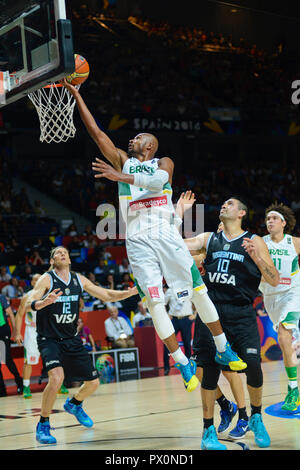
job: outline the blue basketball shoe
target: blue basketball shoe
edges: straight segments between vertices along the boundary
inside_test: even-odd
[[[50,433],[50,429],[55,429],[50,427],[50,423],[48,422],[43,422],[45,423],[38,422],[36,430],[36,437],[37,441],[43,444],[56,444],[57,442],[56,438],[51,435]]]
[[[221,444],[218,440],[215,428],[212,424],[209,428],[205,429],[203,435],[201,445],[201,449],[204,450],[227,450],[227,447],[223,444]]]
[[[199,383],[199,381],[195,374],[197,367],[195,361],[191,360],[190,359],[188,365],[183,365],[179,363],[175,363],[174,366],[175,367],[180,371],[183,379],[184,385],[187,391],[190,392],[194,391],[197,387]]]
[[[237,405],[234,402],[230,401],[229,404],[229,409],[220,411],[221,421],[219,426],[217,432],[221,434],[225,432],[229,427],[233,418],[235,415],[238,409]]]
[[[67,399],[64,405],[64,409],[69,413],[75,416],[79,423],[83,425],[84,426],[89,428],[93,426],[93,422],[90,417],[86,414],[82,407],[82,405],[76,405],[70,402],[70,398],[67,398]]]
[[[239,439],[244,437],[249,430],[249,425],[248,421],[243,419],[239,419],[234,429],[233,429],[228,433],[228,437],[229,437],[232,439]]]
[[[261,414],[257,413],[255,413],[250,417],[249,424],[249,428],[252,432],[253,431],[256,444],[261,448],[269,447],[271,442],[270,438],[264,425]]]
[[[226,348],[224,352],[218,352],[217,350],[215,357],[215,361],[219,364],[225,366],[229,366],[231,370],[235,371],[239,371],[245,369],[247,366],[247,364],[239,358],[237,354],[233,351],[232,350],[228,342],[226,344]]]

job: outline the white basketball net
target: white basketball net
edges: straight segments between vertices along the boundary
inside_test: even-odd
[[[67,141],[70,138],[75,136],[76,130],[73,121],[73,115],[75,104],[75,100],[72,94],[63,86],[58,86],[54,84],[50,86],[42,88],[28,94],[29,99],[31,100],[35,107],[39,117],[41,134],[40,135],[40,141],[47,143],[58,143]],[[80,85],[75,87],[78,89]]]

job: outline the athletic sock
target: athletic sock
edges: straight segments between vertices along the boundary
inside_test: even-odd
[[[40,416],[40,422],[42,423],[49,422],[49,417],[46,417]]]
[[[213,336],[213,337],[217,351],[220,352],[224,352],[226,349],[227,340],[225,334],[226,333],[222,333],[222,334],[215,336]]]
[[[261,414],[261,410],[262,406],[255,406],[251,404],[251,416],[255,414]]]
[[[298,386],[297,379],[297,367],[285,367],[288,378],[288,385],[289,385],[291,389],[295,388]]]
[[[248,416],[246,411],[246,407],[242,407],[244,408],[240,408],[238,409],[239,413],[239,419],[247,420],[248,422]]]
[[[23,379],[23,386],[25,387],[29,387],[30,383],[30,380],[28,379]]]
[[[219,405],[222,411],[223,410],[225,411],[229,410],[229,406],[230,402],[223,394],[221,397],[216,400]]]
[[[185,355],[181,349],[182,348],[178,348],[175,352],[171,353],[170,354],[176,363],[179,363],[183,365],[187,365],[189,362],[188,358]]]
[[[204,418],[203,417],[203,421],[204,429],[208,429],[212,424],[213,426],[213,418],[208,419]]]
[[[77,406],[82,404],[82,401],[79,401],[74,398],[76,397],[74,397],[70,400],[70,404],[71,403],[75,405],[77,405]]]

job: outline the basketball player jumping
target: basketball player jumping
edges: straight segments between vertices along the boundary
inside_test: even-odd
[[[204,279],[208,289],[208,294],[216,306],[224,331],[230,342],[243,360],[247,362],[246,376],[251,408],[251,416],[249,422],[245,410],[242,418],[243,430],[243,436],[249,430],[254,431],[255,441],[259,447],[268,447],[270,443],[270,438],[264,426],[261,415],[263,376],[261,367],[260,342],[255,312],[252,305],[258,289],[262,276],[267,283],[275,287],[279,281],[279,275],[273,263],[263,239],[242,229],[242,222],[247,213],[247,206],[238,198],[232,197],[222,204],[219,218],[223,223],[223,229],[217,233],[211,232],[203,233],[193,238],[184,240],[191,251],[205,249],[206,253],[204,266],[206,271]],[[227,448],[218,441],[213,423],[215,394],[220,373],[220,367],[214,362],[215,346],[208,328],[201,320],[197,317],[193,345],[193,350],[199,367],[203,367],[203,377],[201,385],[201,390],[203,407],[204,429],[201,448],[211,450],[222,450]]]
[[[269,234],[263,237],[274,263],[280,274],[280,282],[276,287],[266,283],[263,277],[260,287],[264,297],[264,305],[269,316],[274,325],[274,329],[278,332],[278,341],[283,354],[283,359],[288,379],[288,391],[282,409],[289,412],[295,412],[300,403],[300,399],[297,378],[297,364],[296,357],[292,344],[292,333],[294,329],[298,329],[300,314],[300,272],[299,268],[300,238],[296,237],[290,235],[295,227],[296,221],[293,211],[288,206],[278,203],[274,203],[266,209],[265,214],[266,227]]]
[[[84,411],[81,403],[96,390],[99,384],[97,373],[92,364],[91,359],[80,338],[77,334],[77,323],[79,315],[80,298],[84,289],[93,296],[107,302],[113,302],[124,299],[137,294],[137,290],[134,286],[126,291],[120,291],[103,288],[94,284],[83,275],[69,270],[71,262],[68,251],[65,247],[58,246],[53,249],[50,254],[51,269],[45,273],[39,278],[27,300],[27,310],[36,311],[37,341],[43,364],[48,373],[49,381],[43,392],[40,421],[37,425],[36,438],[41,444],[56,444],[56,439],[50,433],[50,427],[49,418],[58,392],[64,379],[64,368],[74,380],[85,381],[71,400],[67,399],[64,405],[65,410],[76,417],[79,423],[90,428],[94,423]]]
[[[163,276],[178,299],[191,299],[197,311],[212,333],[218,353],[216,360],[237,370],[247,367],[231,349],[221,326],[215,307],[207,295],[207,291],[194,261],[176,227],[176,216],[171,199],[172,193],[171,187],[174,165],[170,158],[154,158],[158,148],[158,141],[155,136],[145,133],[139,134],[129,142],[128,153],[116,147],[110,139],[97,125],[77,89],[64,81],[66,87],[75,98],[82,121],[101,152],[113,166],[97,158],[93,165],[96,178],[105,178],[119,183],[119,193],[120,207],[126,226],[126,249],[141,298],[147,302],[156,332],[168,349],[182,375],[186,389],[190,392],[196,388],[199,382],[195,375],[196,365],[193,361],[189,361],[179,346],[175,334],[174,328],[166,310],[162,285]]]

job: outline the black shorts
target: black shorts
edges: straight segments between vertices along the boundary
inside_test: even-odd
[[[93,367],[92,358],[84,347],[82,341],[79,336],[74,336],[73,338],[63,339],[47,338],[39,336],[37,338],[38,347],[42,358],[44,367],[47,372],[56,367],[63,367],[65,376],[76,381],[91,381],[98,377],[98,371]]]
[[[238,355],[242,359],[247,363],[247,359],[252,361],[255,360],[259,365],[261,361],[260,348],[261,350],[260,338],[256,318],[256,314],[252,305],[240,306],[224,304],[215,304],[224,332],[231,347]],[[211,333],[207,326],[198,318],[196,319],[193,346],[193,357],[199,367],[209,364],[216,364],[222,370],[231,370],[228,366],[223,367],[215,362],[216,347]]]

